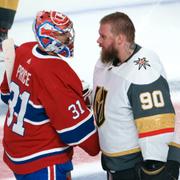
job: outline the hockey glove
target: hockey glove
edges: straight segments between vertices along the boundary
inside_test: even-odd
[[[147,161],[142,162],[136,165],[135,170],[136,168],[137,179],[140,180],[178,180],[179,172],[179,163],[175,161],[171,161],[163,162],[151,160],[147,160]]]

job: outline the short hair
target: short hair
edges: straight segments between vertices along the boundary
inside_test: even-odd
[[[110,24],[112,29],[111,28],[112,33],[116,34],[117,36],[119,33],[123,33],[126,37],[128,42],[133,43],[135,38],[135,28],[133,23],[129,17],[129,16],[124,13],[120,12],[116,12],[105,16],[100,20],[100,24],[104,24],[108,23]]]

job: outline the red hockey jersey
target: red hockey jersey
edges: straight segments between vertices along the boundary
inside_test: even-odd
[[[3,140],[4,150],[4,160],[7,164],[15,173],[22,174],[30,173],[53,164],[62,163],[71,160],[73,153],[73,146],[78,145],[91,155],[96,155],[99,151],[98,138],[93,116],[92,112],[85,105],[82,95],[82,87],[81,82],[77,75],[65,61],[56,56],[51,56],[38,50],[36,42],[30,42],[22,45],[16,49],[16,57],[10,85],[10,89],[8,86],[6,76],[1,85],[1,97],[4,102],[8,104],[8,110],[4,128],[4,136]]]

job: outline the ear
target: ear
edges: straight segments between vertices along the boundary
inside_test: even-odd
[[[117,38],[117,43],[119,44],[123,44],[121,43],[124,42],[125,36],[124,35],[120,33],[120,34],[117,35],[116,40]]]

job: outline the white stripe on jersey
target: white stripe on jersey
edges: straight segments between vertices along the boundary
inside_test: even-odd
[[[78,123],[74,126],[68,128],[62,129],[64,130],[59,130],[56,132],[61,133],[62,133],[73,130],[80,126],[87,121],[93,116],[92,112],[90,112],[90,114],[82,121]]]
[[[92,135],[95,133],[96,133],[96,129],[94,130],[82,139],[80,141],[73,143],[69,143],[67,144],[71,146],[80,144],[90,137]]]
[[[35,122],[30,120],[26,118],[24,118],[24,122],[26,122],[32,125],[42,125],[47,123],[51,121],[48,119],[38,122]],[[14,115],[17,117],[18,115],[15,111]]]
[[[5,151],[6,155],[13,161],[18,162],[25,161],[39,156],[51,153],[60,152],[65,150],[69,148],[69,146],[65,146],[67,147],[63,147],[51,149],[42,151],[37,153],[31,154],[31,155],[19,158],[15,158],[11,156]]]

